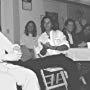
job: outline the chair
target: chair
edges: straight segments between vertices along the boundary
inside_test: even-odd
[[[64,86],[65,86],[66,90],[68,90],[67,86],[68,86],[66,79],[66,77],[64,69],[60,67],[54,67],[56,68],[51,68],[41,69],[41,74],[43,79],[44,85],[45,83],[46,90],[49,90],[57,88]]]

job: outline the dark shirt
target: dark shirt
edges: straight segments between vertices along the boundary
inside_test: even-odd
[[[86,42],[90,42],[90,35],[84,35],[84,41]]]
[[[77,46],[84,41],[84,36],[82,32],[81,32],[77,34],[75,34],[73,38],[75,47],[79,47]]]

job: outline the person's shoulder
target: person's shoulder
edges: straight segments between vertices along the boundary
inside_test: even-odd
[[[63,35],[63,32],[60,30],[56,30],[57,34],[59,34]]]
[[[27,35],[23,34],[22,34],[21,38],[24,39],[28,37]]]
[[[43,39],[46,35],[46,33],[45,32],[41,34],[38,38],[39,39]]]

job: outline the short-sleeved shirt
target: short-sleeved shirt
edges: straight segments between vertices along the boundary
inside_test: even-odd
[[[32,35],[30,33],[29,36],[27,36],[24,34],[23,33],[21,40],[20,41],[20,45],[25,45],[27,48],[32,49],[33,49],[35,45],[37,42],[38,35],[37,37],[32,37]]]

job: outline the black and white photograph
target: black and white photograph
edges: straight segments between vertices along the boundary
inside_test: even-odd
[[[32,0],[22,0],[22,8],[23,10],[27,10],[31,11],[32,9]]]
[[[90,0],[0,0],[0,90],[90,90]]]

